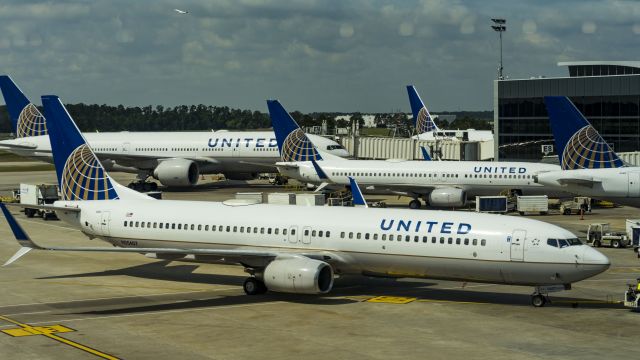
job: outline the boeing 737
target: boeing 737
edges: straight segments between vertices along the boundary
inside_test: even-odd
[[[468,197],[479,195],[497,195],[503,190],[509,190],[520,195],[549,194],[549,189],[533,181],[535,175],[550,171],[559,170],[559,166],[550,164],[515,162],[442,161],[374,160],[348,160],[337,158],[324,158],[308,139],[295,121],[277,100],[267,101],[282,160],[275,165],[282,174],[308,183],[319,184],[322,188],[333,185],[349,186],[349,177],[354,177],[363,188],[364,193],[393,194],[408,196],[413,198],[409,205],[414,209],[422,206],[419,198],[423,198],[426,203],[435,207],[458,207],[464,205]],[[293,139],[286,143],[286,138]]]
[[[640,206],[640,167],[626,166],[623,162],[602,137],[568,98],[561,96],[550,96],[544,98],[562,170],[537,175],[537,182],[549,187],[554,187],[572,193],[602,199],[633,206]]]
[[[407,90],[412,111],[414,127],[417,135],[414,135],[413,138],[421,140],[454,140],[461,139],[467,141],[489,141],[493,140],[493,133],[489,130],[477,130],[473,129],[461,130],[442,130],[436,125],[433,118],[413,85],[408,85]]]
[[[415,277],[534,286],[532,302],[536,307],[545,305],[547,291],[571,288],[570,284],[599,274],[611,266],[608,258],[596,250],[581,243],[572,233],[557,226],[530,219],[497,215],[440,211],[415,212],[408,210],[311,206],[303,207],[283,205],[221,202],[154,200],[116,183],[107,173],[56,96],[43,96],[43,102],[62,199],[51,206],[61,219],[78,228],[90,238],[99,238],[114,246],[107,247],[53,248],[40,246],[30,239],[4,204],[0,205],[21,248],[7,263],[12,263],[31,250],[86,251],[145,254],[163,259],[240,264],[251,276],[243,283],[246,294],[259,294],[268,290],[287,293],[323,294],[332,290],[335,274],[353,274],[395,277]]]
[[[241,132],[221,131],[210,132],[120,132],[86,133],[86,137],[103,164],[108,170],[136,173],[138,180],[128,185],[137,190],[155,190],[156,183],[144,181],[152,176],[165,186],[185,187],[196,185],[200,174],[223,173],[227,179],[248,179],[255,178],[259,172],[274,172],[274,163],[280,159],[275,138],[273,132],[263,131]],[[37,107],[30,102],[9,76],[0,76],[0,86],[6,102],[16,139],[0,141],[0,147],[19,155],[52,163],[51,150],[45,120]],[[337,156],[349,156],[348,152],[338,143],[320,136],[311,136],[313,143],[324,151]]]

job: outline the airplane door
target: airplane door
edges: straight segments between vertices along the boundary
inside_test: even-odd
[[[629,185],[628,192],[628,196],[631,197],[636,197],[640,196],[640,172],[631,172],[629,173],[628,174],[629,178],[628,187]]]
[[[290,243],[297,243],[298,241],[297,226],[292,226],[289,228],[289,232],[288,239]]]
[[[130,143],[128,142],[126,142],[122,144],[122,150],[124,153],[128,153],[129,151]]]
[[[302,243],[306,244],[310,244],[311,234],[311,228],[309,227],[304,227],[302,233]]]
[[[526,231],[522,230],[514,230],[511,238],[510,251],[511,261],[524,261],[524,247],[526,235]]]
[[[110,212],[104,210],[101,214],[100,228],[103,235],[109,236],[110,234],[109,225],[110,227]]]

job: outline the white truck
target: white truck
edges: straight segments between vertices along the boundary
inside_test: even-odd
[[[42,184],[38,185],[30,184],[20,184],[20,204],[27,205],[39,205],[52,204],[59,199],[58,189],[58,185],[52,185]],[[49,210],[45,210],[25,207],[24,210],[26,216],[30,218],[36,216],[41,217],[45,220],[54,219],[56,218],[55,212]]]
[[[585,197],[577,196],[571,200],[562,202],[560,207],[560,211],[563,215],[580,214],[580,210],[584,210],[584,213],[591,212],[591,197]]]
[[[608,246],[615,248],[623,248],[629,245],[629,240],[625,233],[614,232],[610,230],[609,223],[593,223],[589,225],[587,233],[587,243],[595,247]]]
[[[539,195],[537,196],[517,196],[516,209],[520,215],[525,215],[525,213],[538,213],[542,215],[547,215],[549,207],[548,204],[548,195]]]

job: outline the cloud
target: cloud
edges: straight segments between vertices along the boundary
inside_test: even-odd
[[[513,79],[539,75],[566,75],[566,69],[558,68],[555,63],[561,60],[589,60],[600,53],[616,59],[633,59],[640,28],[640,7],[633,1],[595,0],[539,1],[535,2],[500,0],[485,2],[450,0],[367,1],[315,0],[288,1],[282,0],[187,0],[179,5],[190,13],[181,15],[174,13],[175,1],[76,0],[46,1],[5,0],[0,7],[1,55],[0,67],[12,76],[31,97],[55,91],[70,102],[174,105],[200,103],[241,107],[265,111],[264,98],[276,97],[302,111],[372,111],[409,110],[404,85],[414,82],[434,110],[471,109],[490,109],[492,105],[492,88],[499,56],[497,34],[490,29],[492,16],[507,18],[507,32],[503,34],[505,73]]]

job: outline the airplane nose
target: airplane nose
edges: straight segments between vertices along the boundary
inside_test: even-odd
[[[597,250],[586,245],[583,255],[583,260],[585,264],[601,265],[606,266],[605,269],[610,266],[610,261],[607,256],[606,256]]]

